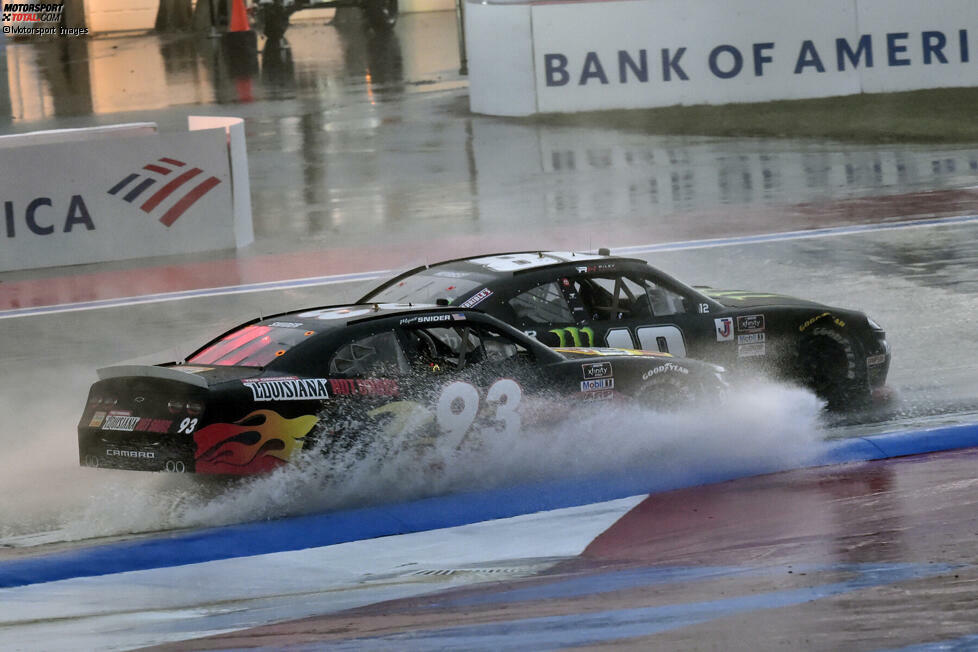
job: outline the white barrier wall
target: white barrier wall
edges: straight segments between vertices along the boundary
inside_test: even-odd
[[[978,85],[978,6],[974,0],[823,0],[740,0],[726,4],[710,0],[640,0],[504,3],[469,0],[466,5],[466,33],[469,49],[471,108],[475,112],[499,115],[524,115],[539,113],[795,99],[942,87]]]
[[[191,118],[191,132],[160,134],[148,123],[7,136],[0,143],[0,271],[68,265],[241,247],[253,241],[243,122],[235,118]]]

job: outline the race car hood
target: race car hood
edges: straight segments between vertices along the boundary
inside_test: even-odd
[[[697,287],[696,289],[725,306],[732,308],[747,308],[777,306],[812,308],[826,308],[825,304],[784,295],[768,293],[737,290],[719,290],[707,287]]]
[[[553,349],[562,354],[565,358],[576,359],[589,358],[593,359],[597,356],[629,356],[652,357],[672,358],[671,354],[652,351],[614,348],[602,347],[561,347]]]

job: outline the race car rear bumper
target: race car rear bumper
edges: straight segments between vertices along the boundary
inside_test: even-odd
[[[79,461],[82,466],[126,470],[165,472],[194,472],[194,449],[192,440],[148,433],[126,433],[122,434],[103,431],[97,428],[79,428]]]

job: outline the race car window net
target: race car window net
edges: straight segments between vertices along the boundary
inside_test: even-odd
[[[613,320],[631,318],[649,318],[653,316],[667,316],[685,312],[684,299],[679,295],[646,279],[635,279],[618,275],[607,277],[589,277],[580,280],[580,294],[594,320]]]
[[[407,277],[369,297],[369,302],[392,303],[434,304],[440,299],[447,301],[449,305],[455,304],[458,298],[484,286],[490,278],[462,276],[462,273],[436,269],[430,269],[423,272]]]
[[[516,296],[508,302],[515,312],[518,319],[533,323],[566,323],[574,321],[568,303],[556,282],[551,282],[533,288]]]
[[[307,338],[309,333],[305,328],[286,328],[251,324],[228,334],[187,360],[190,363],[220,366],[264,367],[285,354],[290,349]]]
[[[447,365],[449,369],[459,369],[487,362],[498,362],[512,358],[520,354],[528,355],[528,351],[510,338],[490,330],[456,326],[445,328],[430,328],[413,330],[406,333],[409,342],[408,353],[414,367],[429,367]]]
[[[394,332],[388,331],[356,340],[339,348],[330,361],[329,373],[348,377],[390,376],[406,373],[409,369],[407,360]]]

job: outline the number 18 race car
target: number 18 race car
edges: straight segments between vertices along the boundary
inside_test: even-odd
[[[270,471],[290,461],[302,449],[319,449],[325,454],[355,454],[364,443],[382,438],[392,446],[424,446],[436,441],[440,450],[457,450],[487,437],[520,436],[521,429],[568,418],[616,402],[665,409],[703,397],[716,401],[727,387],[720,367],[656,352],[582,346],[553,349],[489,315],[463,307],[414,306],[373,304],[321,308],[278,315],[246,323],[215,339],[182,362],[150,366],[119,366],[100,369],[78,426],[80,463],[88,467],[240,475]]]
[[[863,313],[776,294],[688,286],[638,259],[612,257],[603,249],[598,255],[566,252],[521,252],[452,260],[413,269],[368,292],[359,302],[431,303],[483,310],[551,346],[608,346],[658,351],[713,362],[746,376],[761,373],[808,386],[834,409],[864,405],[885,382],[891,357],[884,330]]]

